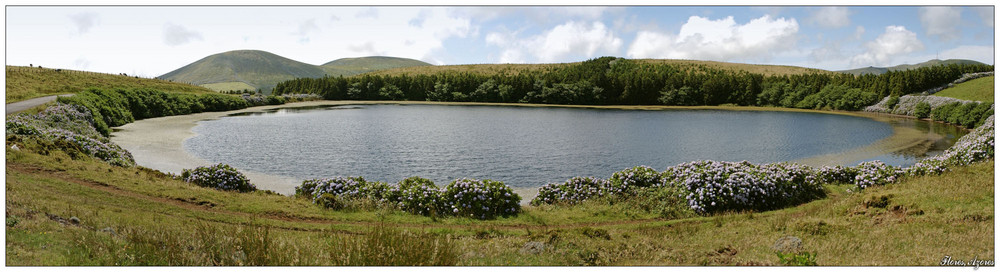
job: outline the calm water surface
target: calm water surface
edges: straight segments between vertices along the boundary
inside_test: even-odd
[[[762,163],[798,160],[819,155],[841,152],[868,145],[892,135],[892,125],[861,117],[814,113],[707,110],[670,110],[658,111],[480,106],[401,105],[358,105],[299,110],[289,109],[229,117],[200,122],[193,130],[198,135],[183,142],[186,150],[209,161],[226,163],[242,169],[303,179],[342,176],[356,176],[393,183],[410,176],[430,178],[440,185],[462,177],[500,180],[514,187],[536,187],[578,176],[608,177],[615,171],[638,165],[647,165],[659,170],[684,162],[705,159]],[[897,165],[910,165],[926,151],[915,154],[885,154],[875,158]],[[958,135],[949,135],[930,153],[946,148]]]

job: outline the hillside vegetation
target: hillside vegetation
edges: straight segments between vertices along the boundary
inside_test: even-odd
[[[564,69],[582,64],[583,62],[573,63],[533,64],[481,64],[459,65],[445,65],[429,67],[410,67],[390,69],[368,73],[367,75],[399,76],[404,75],[412,76],[419,75],[429,75],[449,73],[469,73],[488,76],[501,75],[517,75],[525,73],[531,73],[546,72]],[[835,74],[837,73],[824,70],[791,66],[744,64],[709,61],[656,59],[633,59],[634,63],[657,65],[665,64],[675,66],[683,70],[692,70],[708,68],[732,72],[746,72],[770,76],[814,74]]]
[[[838,72],[856,75],[873,74],[883,74],[892,71],[902,71],[927,67],[941,65],[959,64],[964,65],[982,65],[983,63],[971,60],[957,59],[940,60],[936,59],[916,64],[906,64],[889,67],[869,67],[838,71]]]
[[[967,73],[992,71],[993,66],[955,64],[931,66],[917,69],[859,76],[790,66],[767,66],[695,61],[655,60],[635,60],[611,57],[601,57],[577,63],[553,64],[518,64],[443,66],[395,69],[347,77],[303,78],[280,83],[274,89],[275,94],[302,93],[317,94],[329,100],[398,100],[596,105],[656,105],[687,106],[733,104],[743,106],[775,106],[793,108],[845,110],[857,110],[877,102],[887,96],[898,96],[922,91],[951,82]]]
[[[331,76],[350,76],[369,72],[402,67],[424,67],[433,65],[421,61],[404,58],[377,56],[372,57],[350,58],[344,58],[331,61],[320,66],[323,69]]]
[[[936,96],[949,97],[966,100],[993,103],[994,101],[994,76],[985,77],[976,79],[953,86],[955,87],[948,88],[934,94]]]
[[[198,187],[149,169],[116,167],[85,157],[76,159],[58,150],[42,156],[36,146],[28,145],[17,151],[6,148],[6,264],[16,265],[781,265],[771,246],[779,238],[790,235],[803,239],[802,251],[816,253],[815,262],[821,265],[937,265],[945,255],[964,260],[994,256],[994,230],[993,161],[978,163],[937,176],[905,178],[896,184],[848,193],[853,186],[826,185],[827,198],[791,208],[769,212],[728,213],[683,219],[659,219],[635,205],[611,205],[595,202],[583,205],[527,207],[521,216],[485,221],[457,218],[430,218],[389,209],[334,211],[318,207],[307,200],[260,192],[236,193]]]
[[[256,50],[236,50],[212,55],[160,76],[159,78],[198,85],[203,85],[217,83],[232,83],[241,82],[259,89],[268,90],[279,82],[302,77],[314,78],[323,76],[327,73],[318,67],[279,56],[268,52]],[[219,85],[210,85],[214,87],[219,87]]]
[[[353,75],[381,69],[430,64],[410,59],[383,57],[370,57],[335,60],[320,66],[305,63],[289,59],[269,52],[257,50],[235,50],[212,55],[165,74],[158,78],[200,85],[218,91],[241,91],[245,89],[252,91],[261,90],[266,94],[279,82],[299,78],[315,78],[327,76]]]
[[[200,93],[211,92],[211,90],[198,86],[182,83],[163,80],[141,78],[119,75],[62,69],[53,69],[36,67],[6,66],[6,103],[10,103],[38,97],[61,94],[76,93],[92,88],[111,89],[153,88],[159,90],[174,93]]]

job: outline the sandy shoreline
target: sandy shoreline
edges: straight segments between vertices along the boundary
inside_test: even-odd
[[[171,173],[179,174],[182,170],[214,164],[184,151],[183,141],[197,135],[191,130],[199,121],[216,119],[231,114],[245,112],[256,112],[280,108],[362,104],[429,104],[452,105],[491,105],[537,107],[554,107],[655,110],[670,109],[697,109],[813,112],[859,116],[889,123],[892,118],[874,114],[752,107],[690,107],[658,106],[600,106],[476,103],[431,102],[415,101],[310,101],[280,105],[255,107],[225,112],[212,112],[155,118],[141,120],[116,128],[110,140],[131,152],[137,164],[149,168]],[[913,128],[893,125],[894,130],[893,135],[867,146],[839,153],[818,156],[794,161],[813,166],[843,164],[897,151],[938,139],[940,135],[921,132]],[[258,188],[270,190],[284,194],[293,194],[295,186],[301,184],[301,180],[291,177],[272,175],[241,169]],[[536,190],[529,188],[515,188],[519,195],[528,200],[536,194]]]

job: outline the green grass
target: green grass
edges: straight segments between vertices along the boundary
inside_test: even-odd
[[[218,83],[212,83],[199,85],[202,87],[213,90],[218,92],[227,91],[240,91],[247,90],[256,92],[257,88],[253,86],[243,82],[222,82]]]
[[[950,97],[960,99],[974,101],[979,101],[993,103],[994,101],[994,76],[989,76],[961,83],[950,88],[948,88],[934,94],[934,96]]]
[[[668,220],[641,209],[635,203],[610,205],[597,201],[574,206],[527,207],[521,216],[484,221],[461,218],[429,218],[382,208],[353,211],[333,211],[320,208],[303,199],[259,192],[243,194],[213,190],[190,185],[152,170],[115,167],[87,158],[75,160],[58,150],[43,156],[28,142],[18,152],[6,148],[7,265],[395,265],[424,264],[489,265],[780,265],[780,260],[770,248],[776,239],[791,234],[804,240],[804,251],[813,252],[818,265],[937,265],[946,254],[958,259],[994,258],[993,160],[960,168],[943,175],[903,179],[901,183],[857,192],[847,192],[852,186],[826,186],[829,197],[786,209],[755,213],[730,213],[708,216],[680,215]],[[521,253],[522,246],[531,241],[544,243],[546,248],[537,254]],[[81,225],[60,223],[57,218],[80,217]],[[100,230],[114,228],[115,236]]]
[[[62,69],[58,71],[54,69],[33,67],[11,66],[6,66],[6,104],[38,97],[61,94],[75,93],[80,92],[92,87],[105,89],[128,88],[152,88],[168,92],[191,93],[203,93],[212,91],[205,88],[193,85],[162,80],[140,78],[118,75]]]

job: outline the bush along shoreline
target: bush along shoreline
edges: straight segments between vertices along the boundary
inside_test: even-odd
[[[611,177],[636,176],[636,172],[641,172],[646,178],[627,186],[616,186],[614,182],[591,177],[574,177],[562,183],[549,184],[540,188],[537,196],[531,201],[531,205],[575,205],[591,199],[616,198],[644,198],[648,188],[670,188],[675,200],[686,200],[686,208],[700,214],[706,214],[725,211],[761,211],[779,209],[811,201],[826,196],[822,184],[854,184],[856,190],[895,183],[904,176],[938,175],[952,168],[994,158],[994,116],[990,115],[972,132],[964,136],[942,154],[921,160],[909,167],[901,168],[889,165],[877,160],[862,163],[854,167],[832,166],[816,168],[790,163],[781,163],[757,165],[747,162],[697,161],[676,165],[656,174],[651,168],[641,166],[614,173]]]
[[[20,113],[8,117],[5,123],[6,141],[11,144],[31,145],[44,154],[51,150],[62,150],[75,159],[84,156],[92,157],[116,166],[127,167],[136,166],[131,153],[110,141],[110,127],[123,125],[141,119],[194,113],[208,111],[220,111],[241,109],[246,107],[318,99],[316,95],[295,95],[264,97],[256,96],[236,96],[217,94],[201,94],[171,93],[150,89],[126,89],[108,90],[92,88],[70,97],[59,97],[54,105],[47,107],[36,114]]]
[[[328,179],[313,179],[303,181],[301,185],[295,188],[295,196],[312,200],[316,204],[336,210],[348,209],[360,202],[386,206],[418,215],[433,216],[460,216],[478,219],[491,219],[514,216],[521,212],[520,202],[521,198],[509,187],[499,181],[462,178],[454,180],[444,188],[439,188],[430,180],[418,177],[410,177],[396,184],[389,184],[381,182],[370,182],[361,177],[336,177]]]
[[[981,73],[968,73],[953,82],[941,87],[928,90],[918,94],[912,94],[900,96],[888,96],[873,105],[865,107],[862,111],[866,112],[883,113],[911,116],[921,119],[930,118],[935,121],[948,123],[969,129],[982,126],[987,118],[993,115],[995,105],[991,103],[965,100],[948,97],[933,96],[932,94],[965,81],[985,76],[991,76],[994,72],[983,72]]]

